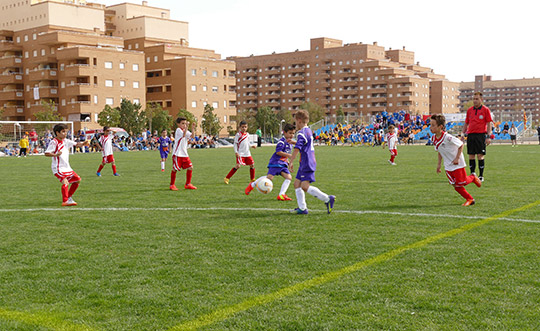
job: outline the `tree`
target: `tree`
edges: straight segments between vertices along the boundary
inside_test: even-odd
[[[473,101],[471,100],[469,101],[468,101],[464,104],[463,105],[462,109],[461,107],[461,112],[465,112],[471,107],[473,107]]]
[[[277,116],[278,122],[281,122],[282,120],[286,121],[283,123],[286,123],[293,124],[294,122],[292,115],[292,114],[289,110],[285,109],[281,109],[277,112]]]
[[[112,108],[108,105],[106,105],[102,111],[98,114],[98,123],[102,126],[116,127],[120,125],[120,113],[118,108]]]
[[[309,102],[308,102],[301,105],[300,108],[308,111],[310,119],[310,123],[314,123],[319,121],[324,118],[325,114],[326,113],[324,108],[319,105],[315,103]]]
[[[172,128],[173,122],[172,116],[157,103],[148,103],[145,111],[145,115],[147,120],[147,125],[151,132],[156,131],[160,133],[164,130],[169,130]]]
[[[61,121],[63,120],[59,113],[58,114],[58,109],[54,101],[50,100],[46,101],[47,100],[41,100],[41,104],[44,110],[39,111],[34,114],[36,121]],[[42,132],[49,128],[49,124],[37,124],[35,127],[38,132]]]
[[[139,104],[133,104],[130,100],[126,99],[122,99],[120,106],[121,107],[117,107],[120,115],[119,126],[123,128],[132,135],[140,134],[144,128],[146,121],[146,117],[143,111],[141,111],[142,106]]]
[[[337,123],[339,123],[343,124],[344,122],[345,115],[343,111],[342,106],[340,105],[337,110],[336,113],[336,119]]]
[[[242,109],[237,111],[237,115],[233,117],[237,125],[242,121],[245,121],[248,125],[248,132],[254,134],[257,128],[257,123],[255,118],[256,114],[254,110],[248,109]],[[233,132],[236,132],[235,128]]]
[[[207,134],[211,136],[217,136],[222,128],[222,127],[216,114],[214,114],[214,108],[208,104],[205,107],[204,112],[202,118],[202,124],[201,124],[203,131]]]
[[[257,125],[263,129],[263,135],[267,137],[267,133],[273,135],[278,134],[279,126],[279,121],[274,111],[269,107],[262,107],[258,109],[255,118]]]

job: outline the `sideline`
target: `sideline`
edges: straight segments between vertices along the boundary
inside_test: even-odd
[[[512,214],[534,207],[540,204],[540,200],[521,207],[503,212],[494,216],[482,219],[462,226],[427,238],[408,245],[402,246],[374,257],[343,268],[337,271],[333,271],[277,291],[248,299],[242,302],[228,307],[222,308],[194,319],[175,326],[169,329],[169,331],[185,330],[193,330],[229,319],[234,315],[252,308],[276,301],[288,296],[294,295],[304,290],[333,281],[343,276],[360,270],[372,265],[382,263],[392,259],[397,256],[410,250],[423,247],[434,242],[451,237],[476,228],[486,224],[495,220],[501,219]]]
[[[0,308],[0,319],[8,321],[15,321],[23,323],[26,325],[38,327],[45,327],[49,329],[55,330],[70,331],[93,331],[95,330],[85,325],[80,325],[59,319],[50,316],[45,313],[32,313],[16,311],[12,311]]]

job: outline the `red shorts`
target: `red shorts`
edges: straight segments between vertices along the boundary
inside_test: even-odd
[[[463,187],[465,186],[467,182],[466,177],[467,177],[466,173],[465,168],[461,168],[453,171],[446,171],[446,174],[449,180],[450,184],[454,185],[457,187]]]
[[[60,173],[56,173],[54,174],[59,180],[61,182],[65,179],[67,179],[70,184],[75,182],[79,182],[81,180],[80,176],[73,171],[72,172]]]
[[[398,154],[397,149],[391,149],[390,152],[392,156],[397,156]]]
[[[236,161],[237,164],[242,165],[254,165],[254,161],[252,157],[250,156],[248,157],[238,157]]]
[[[192,167],[192,163],[189,157],[182,157],[174,156],[174,154],[172,158],[173,162],[173,170],[178,171],[182,169],[186,169]]]
[[[111,155],[103,156],[102,161],[103,164],[112,163],[114,162],[114,157],[111,153]]]

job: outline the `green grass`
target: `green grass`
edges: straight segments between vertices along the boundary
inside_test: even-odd
[[[318,166],[316,187],[337,197],[335,212],[327,216],[323,202],[307,195],[310,215],[291,215],[286,210],[296,208],[296,202],[281,202],[274,200],[283,179],[274,180],[274,192],[267,196],[255,192],[246,197],[243,192],[249,178],[248,168],[241,168],[226,186],[222,179],[234,164],[232,149],[189,150],[194,165],[193,182],[199,190],[169,192],[170,159],[165,173],[160,173],[158,152],[114,153],[120,177],[113,177],[109,165],[98,179],[94,174],[100,162],[100,154],[71,155],[71,165],[83,180],[74,197],[80,206],[60,209],[60,184],[50,171],[49,157],[1,158],[0,223],[0,330],[166,330],[222,309],[278,292],[321,276],[324,282],[242,310],[226,318],[217,318],[203,330],[343,330],[347,329],[400,330],[474,330],[511,329],[534,330],[540,329],[540,205],[507,216],[521,221],[499,220],[413,248],[386,259],[380,259],[381,254],[534,202],[538,200],[540,152],[537,146],[490,146],[486,158],[486,181],[482,188],[468,187],[478,204],[461,208],[462,199],[447,182],[446,176],[435,172],[437,155],[431,146],[399,146],[396,168],[387,164],[389,152],[380,148],[316,147]],[[264,175],[273,147],[264,147],[253,151],[258,176]],[[378,261],[332,280],[328,274],[372,258]],[[179,172],[176,185],[182,188],[186,174]],[[353,214],[343,211],[379,211],[384,213]],[[292,186],[288,195],[296,200]],[[103,208],[125,208],[121,210],[99,210]]]

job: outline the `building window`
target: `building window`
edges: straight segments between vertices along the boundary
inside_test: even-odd
[[[223,103],[224,108],[227,108],[227,102],[225,99]]]
[[[29,52],[27,51],[25,51],[25,58],[29,58]]]
[[[151,58],[149,57],[147,57],[146,60],[147,63],[150,63],[151,62]]]
[[[16,39],[16,42],[19,43],[20,43],[20,37],[19,35]]]
[[[119,84],[121,88],[122,87],[125,87],[125,81],[123,80],[121,80]]]
[[[37,57],[37,50],[34,50],[33,53],[33,57]]]
[[[191,87],[191,91],[195,92],[197,89],[196,85],[192,85]]]
[[[213,101],[212,106],[214,109],[218,109],[218,102],[214,102]]]
[[[140,104],[140,99],[138,98],[134,98],[133,101],[134,104]]]
[[[119,64],[119,69],[124,69],[125,68],[125,64],[121,62]]]
[[[35,32],[32,37],[34,41],[35,40],[37,39],[37,35]]]
[[[42,49],[41,52],[41,56],[45,56],[46,54],[46,53],[45,49]]]
[[[207,90],[207,86],[205,85],[204,86],[203,84],[202,89],[205,93]]]
[[[192,69],[191,72],[192,76],[196,76],[197,70],[196,69]]]
[[[218,92],[218,87],[217,86],[213,86],[212,88],[212,92]]]
[[[135,71],[139,71],[139,65],[137,64],[133,64],[132,66],[132,70]]]
[[[158,56],[154,56],[154,62],[158,62]]]
[[[207,70],[202,70],[202,74],[203,76],[207,76]]]
[[[110,61],[105,61],[104,64],[105,68],[108,69],[112,69],[113,67],[113,63]]]
[[[139,82],[138,81],[134,81],[133,84],[133,88],[139,88]]]
[[[109,105],[113,105],[114,103],[114,98],[110,97],[107,97],[106,100],[106,104]]]
[[[226,123],[227,123],[227,117],[228,116],[224,115],[223,122]]]
[[[197,106],[197,102],[196,101],[192,101],[192,105],[191,103],[192,108],[196,108]]]
[[[28,35],[25,35],[24,37],[24,41],[27,42],[28,40]]]
[[[113,80],[105,80],[105,86],[108,87],[113,87]]]
[[[98,96],[96,95],[94,95],[94,103],[97,104],[98,104]]]
[[[212,77],[218,77],[218,71],[212,71]]]
[[[135,43],[135,49],[138,49],[139,48],[139,44],[137,43]]]

